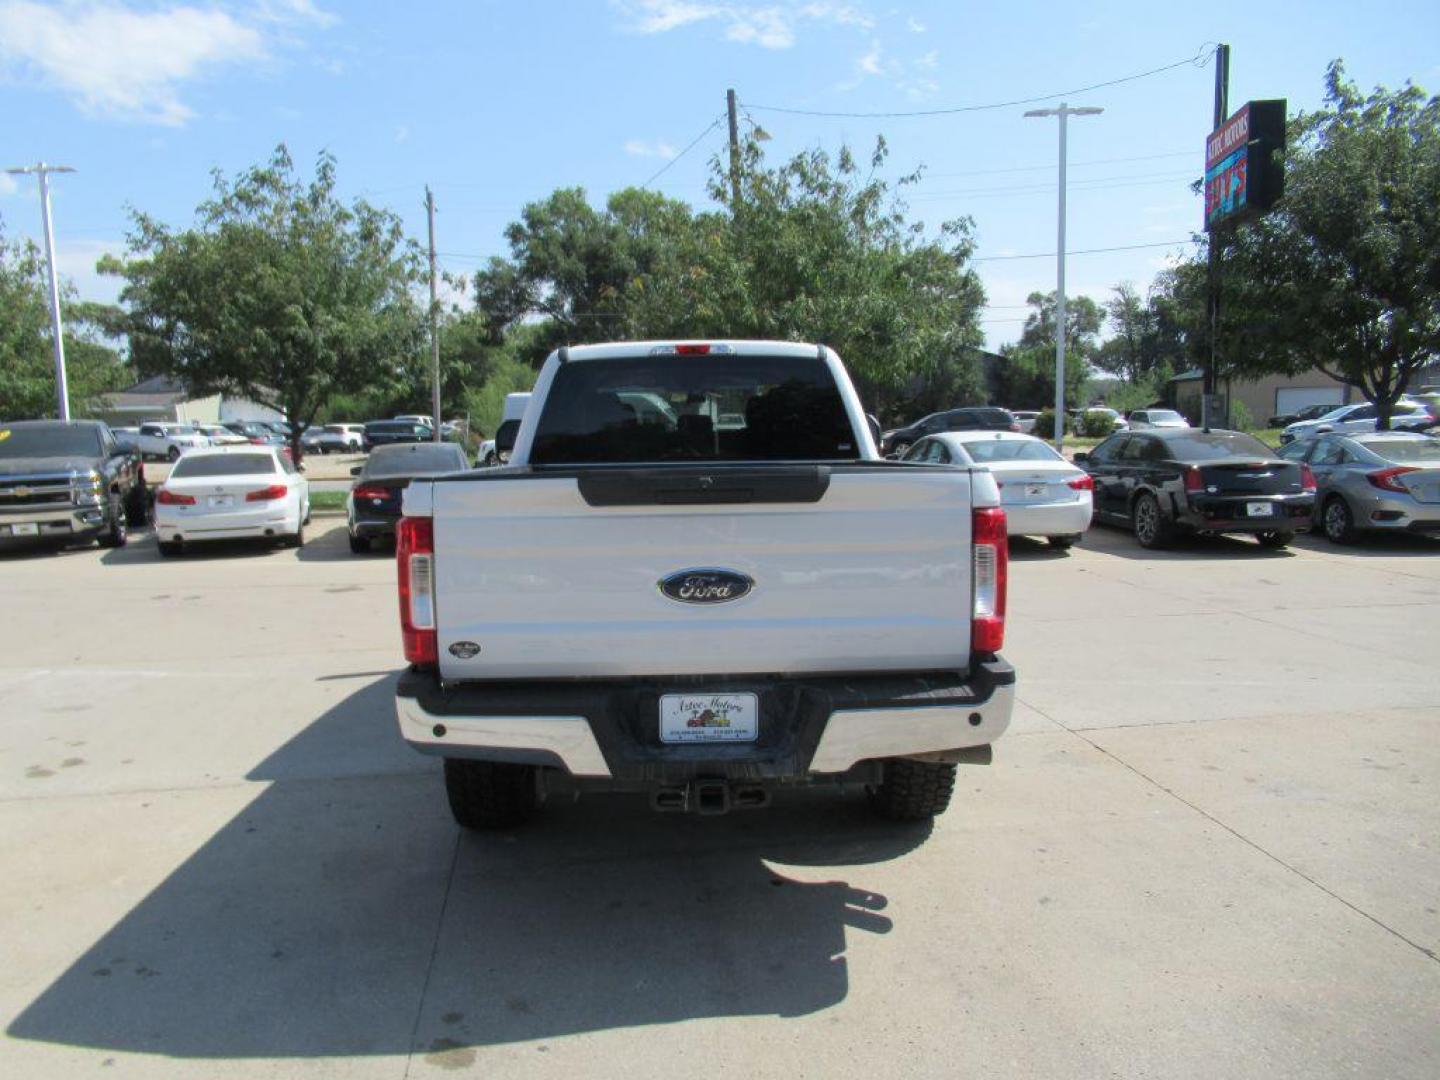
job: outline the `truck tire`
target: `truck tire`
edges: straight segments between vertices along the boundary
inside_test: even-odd
[[[118,497],[112,497],[110,508],[110,520],[108,525],[98,538],[98,543],[101,548],[114,549],[124,547],[128,541],[128,532],[126,524],[126,511]]]
[[[457,824],[471,830],[501,829],[522,824],[532,817],[538,804],[534,766],[529,765],[446,758],[444,762],[445,786],[452,815]]]
[[[135,483],[125,501],[125,511],[127,518],[127,524],[132,527],[142,527],[147,524],[149,515],[149,498],[143,477]]]
[[[956,765],[913,761],[902,759],[890,759],[883,762],[883,781],[870,791],[871,805],[880,816],[892,821],[913,822],[928,820],[948,809],[956,779]]]

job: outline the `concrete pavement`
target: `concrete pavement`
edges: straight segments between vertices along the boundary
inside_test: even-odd
[[[1396,539],[1345,551],[1308,539],[1280,554],[1222,538],[1155,555],[1102,528],[1068,556],[1020,541],[1013,552],[1008,656],[1021,673],[1016,721],[989,767],[964,770],[954,806],[930,831],[877,825],[858,798],[794,794],[766,812],[711,819],[656,817],[631,797],[549,806],[538,823],[508,836],[460,836],[449,821],[436,765],[398,743],[389,696],[398,650],[391,559],[349,555],[342,528],[321,523],[300,553],[233,548],[161,562],[148,536],[121,550],[0,557],[8,617],[0,627],[0,905],[8,962],[0,967],[0,1073],[24,1077],[395,1077],[428,1075],[658,1077],[690,1072],[775,1077],[1433,1077],[1440,1073],[1440,680],[1440,544]]]

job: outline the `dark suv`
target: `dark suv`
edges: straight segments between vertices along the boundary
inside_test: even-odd
[[[1009,411],[996,407],[967,407],[932,414],[901,428],[885,432],[881,439],[881,454],[901,456],[915,441],[925,436],[948,431],[979,430],[1021,431],[1020,426]]]
[[[127,526],[144,524],[148,516],[148,503],[140,456],[131,446],[120,444],[106,424],[94,421],[35,421],[0,423],[0,540],[97,539],[102,547],[122,547],[128,540]]]

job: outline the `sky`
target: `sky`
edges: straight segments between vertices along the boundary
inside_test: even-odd
[[[113,300],[117,283],[93,272],[97,257],[123,252],[132,209],[183,227],[212,188],[212,172],[232,174],[265,160],[282,141],[306,171],[321,150],[337,156],[342,194],[391,207],[417,241],[425,239],[424,188],[436,191],[439,262],[456,275],[508,251],[503,231],[525,205],[560,187],[581,186],[598,205],[611,190],[642,184],[702,207],[710,160],[725,147],[725,89],[737,90],[743,127],[764,126],[768,160],[848,144],[865,157],[881,133],[889,143],[891,178],[923,168],[923,181],[906,191],[911,216],[931,228],[960,215],[973,218],[987,300],[983,326],[992,349],[1019,337],[1027,294],[1056,286],[1057,120],[1024,118],[1024,111],[1061,102],[1105,110],[1069,123],[1067,293],[1104,300],[1118,281],[1145,288],[1199,229],[1201,206],[1188,186],[1203,170],[1203,139],[1212,126],[1215,43],[1231,45],[1231,110],[1248,99],[1286,97],[1292,110],[1320,104],[1326,64],[1338,57],[1362,88],[1406,82],[1440,92],[1440,5],[1434,2],[1158,3],[948,2],[878,3],[819,0],[476,0],[449,3],[319,0],[168,0],[0,0],[0,168],[46,161],[78,169],[52,183],[58,263],[85,299]],[[0,174],[0,230],[8,237],[41,237],[35,179]],[[807,113],[911,113],[1029,100],[1034,102],[928,116],[826,116]],[[1154,74],[1078,93],[1071,91],[1162,69]]]

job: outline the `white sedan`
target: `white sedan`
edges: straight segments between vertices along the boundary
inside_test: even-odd
[[[155,526],[160,552],[167,557],[180,554],[184,545],[207,540],[246,538],[277,540],[291,548],[303,545],[303,530],[310,514],[309,485],[276,447],[246,445],[192,450],[178,460],[155,496]]]
[[[1054,547],[1069,548],[1089,527],[1093,512],[1093,480],[1085,471],[1071,464],[1040,438],[1018,433],[995,431],[966,431],[937,434],[918,441],[905,455],[904,460],[987,468],[997,478],[1009,535],[1045,536]]]

